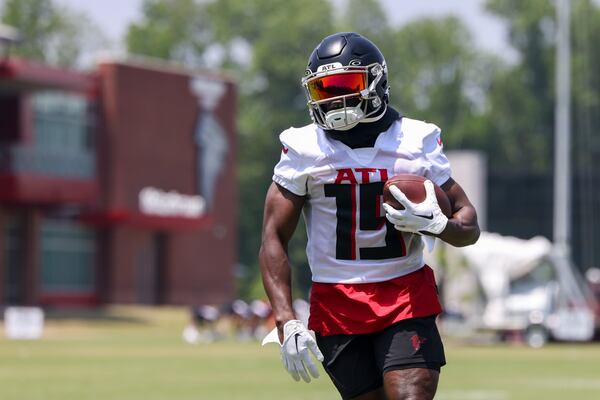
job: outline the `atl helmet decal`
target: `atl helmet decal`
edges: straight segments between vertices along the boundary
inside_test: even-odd
[[[318,67],[317,72],[325,71],[334,69],[338,68],[342,68],[342,64],[338,62],[334,62],[336,63],[325,64]]]

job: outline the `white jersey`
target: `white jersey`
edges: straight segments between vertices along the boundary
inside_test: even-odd
[[[440,129],[436,125],[403,117],[393,123],[387,131],[380,134],[373,148],[352,149],[341,142],[328,137],[323,130],[313,124],[298,128],[290,128],[281,133],[280,138],[283,147],[280,162],[275,166],[273,181],[295,194],[306,197],[303,213],[308,235],[307,254],[313,281],[327,283],[361,283],[386,281],[415,271],[423,266],[423,244],[419,235],[397,231],[386,219],[382,204],[383,185],[386,180],[394,175],[408,173],[426,177],[438,185],[445,183],[451,176],[449,163],[443,152]]]

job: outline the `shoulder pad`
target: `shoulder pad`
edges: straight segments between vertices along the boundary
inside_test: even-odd
[[[403,117],[402,122],[402,130],[405,135],[414,137],[423,138],[432,134],[436,134],[441,131],[439,127],[433,123],[429,123],[425,121],[417,120]]]
[[[320,132],[316,125],[312,124],[298,128],[291,127],[282,132],[279,136],[284,151],[291,151],[301,156],[310,157],[317,157],[322,154],[319,144],[319,136]]]

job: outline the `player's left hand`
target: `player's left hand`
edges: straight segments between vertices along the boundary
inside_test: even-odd
[[[389,188],[390,192],[398,202],[404,206],[405,210],[398,210],[386,203],[382,203],[386,213],[386,217],[394,226],[397,230],[419,234],[426,233],[437,235],[444,231],[448,221],[448,219],[441,210],[438,204],[433,184],[430,180],[426,180],[424,184],[426,192],[426,197],[424,201],[420,203],[412,203],[399,188],[392,186]]]

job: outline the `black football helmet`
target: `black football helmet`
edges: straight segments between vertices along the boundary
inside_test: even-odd
[[[305,74],[301,81],[307,95],[309,111],[312,119],[321,128],[331,130],[349,130],[361,122],[371,122],[380,118],[384,113],[388,103],[389,89],[386,63],[382,53],[372,42],[357,33],[343,32],[326,37],[311,53]]]

